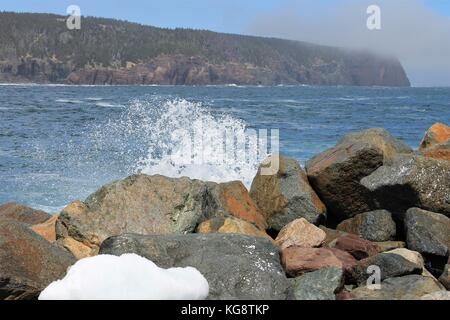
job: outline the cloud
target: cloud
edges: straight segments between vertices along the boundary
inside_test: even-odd
[[[342,0],[333,2],[321,0],[313,2],[309,0],[297,0],[289,3],[275,11],[257,14],[254,20],[249,23],[246,32],[255,35],[279,37],[316,43],[351,48],[368,49],[382,53],[395,55],[401,60],[413,84],[417,86],[432,85],[450,85],[450,17],[443,16],[427,7],[422,0]],[[373,31],[367,30],[366,23],[368,16],[366,12],[367,6],[377,4],[381,9],[381,15],[382,29]]]
[[[207,280],[203,277],[197,269],[191,267],[163,269],[158,267],[153,262],[135,254],[124,254],[119,257],[111,255],[100,255],[79,260],[69,269],[67,275],[62,279],[52,283],[39,295],[39,300],[191,300],[204,299],[208,296],[209,288]]]

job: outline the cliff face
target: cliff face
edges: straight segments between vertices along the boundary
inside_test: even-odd
[[[81,30],[68,30],[65,25],[65,17],[46,14],[32,14],[0,13],[0,82],[68,83],[73,84],[179,84],[190,85],[213,84],[284,84],[410,86],[409,81],[399,61],[393,58],[379,56],[366,52],[358,52],[288,40],[224,34],[184,29],[168,30],[120,21],[96,18],[83,18]]]

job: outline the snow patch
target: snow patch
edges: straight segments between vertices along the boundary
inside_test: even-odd
[[[39,295],[39,300],[197,300],[204,299],[208,296],[209,290],[208,282],[198,270],[192,267],[163,269],[158,267],[151,261],[135,254],[124,254],[119,257],[111,255],[102,255],[81,259],[71,266],[63,279],[52,283]]]

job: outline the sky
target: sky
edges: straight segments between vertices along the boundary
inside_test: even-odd
[[[116,18],[154,26],[174,28],[180,27],[211,30],[221,32],[277,37],[329,45],[376,51],[398,57],[404,66],[411,81],[414,86],[450,86],[450,0],[126,0],[19,0],[9,1],[1,0],[0,10],[5,11],[32,12],[47,12],[65,15],[67,6],[74,4],[80,6],[82,15]],[[367,6],[377,4],[381,10],[381,30],[368,30],[366,24],[368,16],[366,12]]]

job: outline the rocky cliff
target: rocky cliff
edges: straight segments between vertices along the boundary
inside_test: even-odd
[[[190,85],[213,84],[262,84],[266,85],[285,84],[389,86],[410,86],[409,81],[401,64],[397,59],[373,54],[280,39],[224,34],[207,31],[183,29],[163,29],[116,20],[97,18],[83,18],[81,30],[67,30],[64,16],[45,14],[12,13],[2,12],[0,19],[0,82],[22,82],[88,84],[173,84]]]

